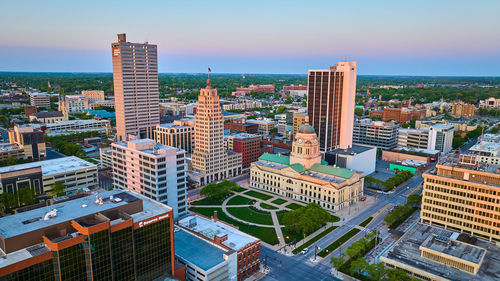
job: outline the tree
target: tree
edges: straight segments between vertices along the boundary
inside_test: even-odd
[[[331,220],[331,216],[329,212],[323,209],[320,205],[313,203],[309,203],[309,204],[296,210],[291,211],[286,213],[283,217],[283,223],[288,230],[295,233],[299,233],[305,236],[326,223]]]
[[[54,199],[55,198],[66,195],[65,188],[66,190],[65,184],[61,182],[55,182],[51,187],[51,195]]]
[[[14,193],[5,192],[1,194],[0,195],[0,201],[4,207],[4,208],[8,210],[16,207],[17,205],[17,201],[18,201]]]
[[[366,272],[369,266],[368,262],[362,257],[359,258],[351,262],[351,266],[350,270],[351,274],[361,274],[361,275],[365,272]]]
[[[367,269],[367,270],[372,279],[377,281],[382,280],[385,274],[385,268],[383,264],[384,263],[378,262],[380,263],[370,264]]]
[[[291,104],[292,102],[292,100],[290,96],[287,96],[286,101],[285,99],[285,104]]]
[[[286,112],[287,110],[288,109],[284,106],[279,106],[276,111],[278,113],[276,114],[281,114]]]
[[[211,200],[215,200],[224,198],[231,194],[231,191],[234,190],[238,189],[238,185],[234,182],[229,182],[231,181],[224,180],[224,181],[216,184],[212,183],[207,185],[201,189],[200,194],[201,195]]]
[[[30,205],[35,203],[36,201],[36,196],[34,191],[28,187],[24,187],[20,189],[19,189],[17,193],[18,197],[19,205]]]
[[[412,279],[411,278],[407,273],[407,272],[401,269],[397,268],[393,268],[385,270],[385,276],[388,281],[409,281]]]
[[[359,116],[363,116],[364,114],[364,109],[362,108],[355,108],[355,115]]]
[[[273,128],[268,131],[271,133],[278,133],[278,129],[277,128]]]
[[[330,262],[335,269],[338,270],[340,269],[345,262],[345,259],[343,255],[336,257],[335,256],[330,259]]]
[[[421,195],[417,194],[412,194],[407,197],[407,203],[406,203],[408,206],[413,208],[418,207],[421,205]]]

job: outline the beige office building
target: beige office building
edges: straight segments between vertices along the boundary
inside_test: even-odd
[[[341,61],[336,65],[324,70],[309,70],[308,77],[308,99],[307,103],[308,107],[309,122],[314,128],[318,136],[321,151],[324,152],[339,148],[345,149],[352,146],[352,141],[354,118],[356,84],[357,62]]]
[[[459,156],[451,155],[438,164],[434,171],[423,174],[424,180],[421,214],[421,222],[442,227],[475,236],[492,241],[500,242],[500,171],[497,166],[478,163],[475,155],[463,155]]]
[[[118,34],[118,42],[112,44],[113,75],[115,100],[117,139],[121,141],[126,140],[128,135],[135,135],[141,138],[154,138],[154,130],[156,125],[160,123],[159,102],[158,75],[157,46],[146,43],[136,43],[126,42],[126,34]]]
[[[194,145],[194,126],[182,125],[178,125],[174,123],[168,123],[166,124],[157,124],[155,131],[155,138],[156,142],[165,145],[184,149],[187,153],[191,153],[193,149]]]
[[[101,102],[105,100],[105,98],[104,91],[100,90],[83,90],[81,93],[81,94],[88,102],[89,103]]]
[[[329,210],[336,211],[349,206],[363,198],[364,173],[326,165],[321,158],[319,143],[317,136],[313,127],[309,125],[304,125],[299,128],[292,145],[292,151],[289,157],[277,154],[264,153],[257,161],[252,163],[250,170],[250,187],[264,190],[307,203],[316,203]]]
[[[30,94],[30,103],[32,106],[41,107],[50,108],[50,95],[46,93],[34,93]]]
[[[200,90],[197,111],[195,115],[195,130],[194,128],[195,142],[194,149],[191,159],[191,166],[192,170],[189,173],[190,178],[199,184],[203,185],[229,177],[236,175],[241,173],[242,165],[242,154],[227,151],[224,145],[224,119],[221,110],[217,89],[211,88],[210,84],[210,80],[207,80],[207,87]]]
[[[451,116],[456,117],[464,117],[473,118],[475,114],[475,106],[472,104],[468,104],[463,102],[459,102],[452,105]]]
[[[292,131],[293,136],[295,136],[299,128],[304,124],[310,123],[309,122],[309,118],[307,114],[303,113],[293,113],[293,133]]]

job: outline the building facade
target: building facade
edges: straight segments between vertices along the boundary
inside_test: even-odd
[[[194,126],[181,125],[177,125],[173,123],[168,123],[166,124],[159,124],[157,125],[154,133],[156,142],[164,145],[176,147],[183,149],[189,154],[192,152],[194,145]]]
[[[266,119],[250,119],[252,120],[247,120],[246,123],[259,125],[258,126],[258,131],[257,133],[265,135],[269,135],[271,130],[271,129],[275,128],[275,122],[274,120]]]
[[[185,151],[181,149],[159,144],[150,139],[140,139],[126,142],[113,143],[111,146],[112,151],[113,181],[115,187],[127,190],[132,190],[164,204],[171,206],[175,218],[183,215],[187,212],[186,203],[186,174]]]
[[[126,42],[126,34],[118,34],[118,42],[112,44],[113,74],[116,115],[117,140],[121,141],[126,140],[129,134],[139,136],[139,138],[154,138],[154,130],[157,124],[160,124],[158,74],[157,46],[146,43],[145,44]]]
[[[428,129],[423,129],[419,130],[415,129],[407,129],[399,128],[398,133],[398,147],[404,147],[422,149],[427,149],[429,141],[429,134]]]
[[[307,114],[303,113],[294,113],[293,116],[293,128],[292,132],[293,136],[295,136],[298,130],[302,125],[310,123],[309,122],[309,117]]]
[[[30,94],[30,104],[33,106],[39,107],[50,108],[50,95],[46,93],[34,93]]]
[[[27,125],[17,125],[10,129],[9,130],[9,138],[10,144],[15,144],[23,150],[23,159],[32,160],[34,161],[43,160],[46,158],[46,147],[44,137],[44,132],[35,129],[31,126]]]
[[[68,116],[62,115],[64,114],[60,111],[56,111],[48,112],[44,111],[42,112],[38,112],[31,115],[29,117],[30,122],[37,122],[49,124],[54,123],[60,121],[64,121],[68,120]]]
[[[174,276],[175,269],[174,262],[173,214],[171,208],[130,191],[114,190],[94,196],[88,196],[0,218],[1,248],[4,254],[4,260],[0,265],[0,279],[5,280],[126,280],[153,280],[161,277],[165,278]]]
[[[479,165],[474,161],[468,161],[472,158],[462,155],[458,161],[449,157],[436,166],[435,170],[423,174],[424,180],[420,222],[422,222],[475,236],[491,241],[500,242],[500,207],[498,203],[500,199],[500,171],[497,166]]]
[[[238,133],[225,136],[225,140],[226,148],[231,151],[242,154],[242,168],[249,168],[251,163],[258,160],[261,154],[260,145],[261,137],[256,135],[243,133]]]
[[[7,176],[11,178],[14,175],[19,175],[19,181],[15,180],[16,184],[9,186],[3,186],[3,190],[15,190],[26,185],[22,182],[24,173],[27,178],[31,177],[32,168],[41,168],[42,176],[42,185],[43,189],[38,192],[38,187],[35,185],[28,185],[38,193],[47,193],[51,191],[54,183],[59,182],[65,184],[65,191],[70,194],[85,189],[94,189],[98,187],[98,181],[97,166],[75,156],[59,158],[10,166],[0,168],[0,177]]]
[[[354,117],[356,83],[357,63],[342,61],[326,70],[309,70],[308,77],[308,99],[307,103],[308,107],[309,122],[315,129],[317,133],[321,151],[324,152],[337,148],[347,148],[352,146],[352,140]]]
[[[228,264],[228,278],[224,280],[236,280],[241,281],[248,278],[260,270],[260,265],[261,241],[253,237],[222,221],[218,220],[216,211],[211,219],[195,214],[189,216],[177,221],[177,225],[190,233],[194,234],[202,239],[219,248],[224,250]],[[197,281],[193,278],[189,279],[189,267],[187,268],[186,280],[192,280]],[[214,280],[222,280],[220,279],[211,279]],[[203,258],[206,259],[205,255]]]
[[[227,129],[233,131],[239,131],[251,134],[257,134],[259,130],[259,126],[258,124],[246,123],[239,123],[227,122],[229,123],[224,123],[224,129]]]
[[[382,120],[386,121],[391,120],[395,121],[401,124],[407,123],[409,122],[413,119],[420,119],[425,118],[426,114],[426,110],[424,109],[408,108],[409,107],[399,108],[393,108],[385,107],[382,114]]]
[[[101,102],[105,101],[105,96],[104,91],[100,90],[83,90],[82,92],[81,90],[81,95],[86,99],[87,103],[91,104],[89,103]]]
[[[399,125],[392,123],[385,122],[379,121],[373,121],[370,119],[364,119],[360,120],[356,120],[354,124],[353,135],[353,143],[358,144],[374,146],[383,150],[389,150],[396,147],[398,143],[398,131]]]
[[[299,129],[292,146],[292,151],[289,157],[276,154],[263,154],[258,161],[251,164],[250,177],[250,186],[257,189],[261,189],[303,202],[310,203],[316,203],[329,210],[336,211],[349,206],[363,198],[364,173],[326,165],[322,163],[318,139],[313,127],[309,125],[304,125]]]
[[[454,125],[436,124],[429,128],[429,143],[427,149],[432,150],[437,150],[445,154],[451,151],[453,147],[452,148],[452,144],[454,133]]]
[[[463,102],[459,102],[452,105],[451,116],[456,117],[461,117],[474,118],[475,112],[475,106],[472,104],[468,104]]]
[[[221,111],[217,89],[211,88],[210,84],[210,80],[207,80],[207,87],[200,90],[197,111],[195,115],[195,144],[191,159],[192,172],[190,172],[191,179],[197,183],[203,185],[229,177],[237,175],[241,173],[241,155],[229,153],[224,147],[224,118]]]
[[[79,113],[83,113],[86,108],[85,103],[85,97],[80,95],[64,95],[59,98],[58,110],[62,112],[65,117],[67,117],[72,114]]]

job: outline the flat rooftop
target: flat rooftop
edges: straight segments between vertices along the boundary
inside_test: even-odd
[[[213,240],[215,236],[221,237],[227,234],[227,240],[221,243],[224,245],[233,250],[237,251],[243,248],[247,245],[254,242],[260,240],[243,232],[220,221],[213,222],[215,221],[196,215],[192,215],[182,219],[178,221],[178,224],[192,231],[200,234]]]
[[[130,214],[134,219],[134,221],[139,221],[162,214],[171,210],[171,208],[165,205],[147,198],[134,192],[116,189],[107,192],[99,193],[98,196],[104,198],[102,206],[96,203],[96,197],[93,195],[67,201],[44,207],[39,208],[24,212],[7,216],[0,218],[0,236],[6,239],[27,233],[35,230],[52,226],[65,222],[73,220],[93,214],[129,204],[131,202],[142,200],[143,206],[143,211],[134,214]],[[57,209],[57,216],[44,221],[45,215],[53,209]],[[109,200],[110,197],[123,199],[118,202]]]
[[[43,176],[48,176],[77,170],[93,168],[97,168],[97,165],[91,163],[79,158],[75,156],[68,156],[70,157],[65,157],[54,159],[35,162],[27,163],[4,167],[0,167],[0,173],[10,172],[14,171],[19,170],[41,166]]]
[[[485,249],[473,246],[472,245],[455,240],[457,238],[453,235],[450,237],[443,237],[436,235],[429,235],[427,239],[423,242],[422,247],[429,249],[470,262],[477,264],[480,264],[482,259],[485,254]]]
[[[346,155],[353,155],[362,153],[368,151],[372,150],[376,150],[376,147],[372,147],[359,145],[351,145],[353,146],[347,149],[336,149],[331,151],[326,153],[330,153]]]
[[[500,143],[490,142],[483,141],[472,146],[469,150],[476,151],[485,151],[489,152],[500,151]]]
[[[495,245],[495,243],[489,242],[479,239],[471,239],[475,241],[469,245],[465,243],[456,249],[447,248],[439,245],[433,241],[429,242],[431,247],[443,251],[452,255],[459,256],[463,259],[472,261],[477,260],[479,252],[475,251],[466,252],[475,246],[486,250],[485,256],[477,274],[474,275],[464,271],[450,267],[440,263],[421,257],[421,252],[419,248],[432,235],[437,235],[443,240],[448,239],[452,239],[459,236],[459,233],[420,223],[417,223],[413,228],[401,237],[383,257],[424,271],[448,280],[465,281],[496,281],[500,280],[500,248]]]
[[[183,230],[179,230],[174,233],[175,247],[175,255],[200,268],[207,271],[215,267],[220,264],[225,262],[223,255],[224,255],[225,251],[195,235]]]

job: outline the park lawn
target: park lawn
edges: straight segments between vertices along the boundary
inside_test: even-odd
[[[288,201],[283,199],[279,198],[277,199],[276,199],[272,201],[271,202],[277,205],[281,205],[287,202]]]
[[[218,219],[225,222],[230,224],[239,228],[239,230],[244,232],[261,240],[269,244],[273,245],[279,243],[274,227],[262,227],[251,225],[245,224],[234,220],[229,217],[223,212],[222,208],[207,208],[193,207],[189,209],[194,212],[198,213],[207,217],[213,216],[213,213],[216,209],[218,213]]]
[[[281,226],[282,224],[283,226],[282,220],[285,213],[290,212],[286,210],[280,210],[282,211],[277,211],[276,213],[278,220]]]
[[[210,199],[206,198],[196,201],[189,203],[192,205],[222,205],[222,204],[227,197],[226,197],[222,199]]]
[[[332,226],[315,236],[305,243],[298,247],[292,251],[295,255],[296,254],[303,250],[304,248],[308,247],[331,232],[337,228],[339,226]]]
[[[239,185],[237,189],[234,189],[235,192],[243,192],[247,190],[247,189],[240,186]]]
[[[267,200],[272,198],[272,196],[262,193],[255,191],[251,190],[245,193],[244,194],[255,198],[263,200]]]
[[[268,204],[261,202],[260,205],[260,207],[265,209],[272,210],[278,209],[278,208]]]
[[[326,247],[321,250],[318,254],[319,256],[324,258],[325,257],[330,253],[336,249],[351,238],[360,232],[362,230],[356,229],[358,228],[353,228],[342,236]]]
[[[227,203],[227,205],[248,205],[253,204],[254,201],[255,203],[255,200],[245,197],[237,195],[237,196],[234,197],[230,199]]]
[[[270,213],[262,211],[258,211],[248,207],[228,207],[227,210],[229,213],[235,217],[245,221],[259,224],[268,225],[273,225],[273,223],[272,218]]]
[[[338,217],[339,216],[331,215],[331,220],[329,221],[334,222],[336,222],[340,221],[340,218]]]
[[[287,205],[284,207],[294,210],[296,210],[302,207],[304,207],[304,205],[301,205],[296,203],[292,203]]]
[[[366,227],[373,219],[373,217],[369,216],[371,217],[369,217],[359,224],[359,226],[364,227]]]

